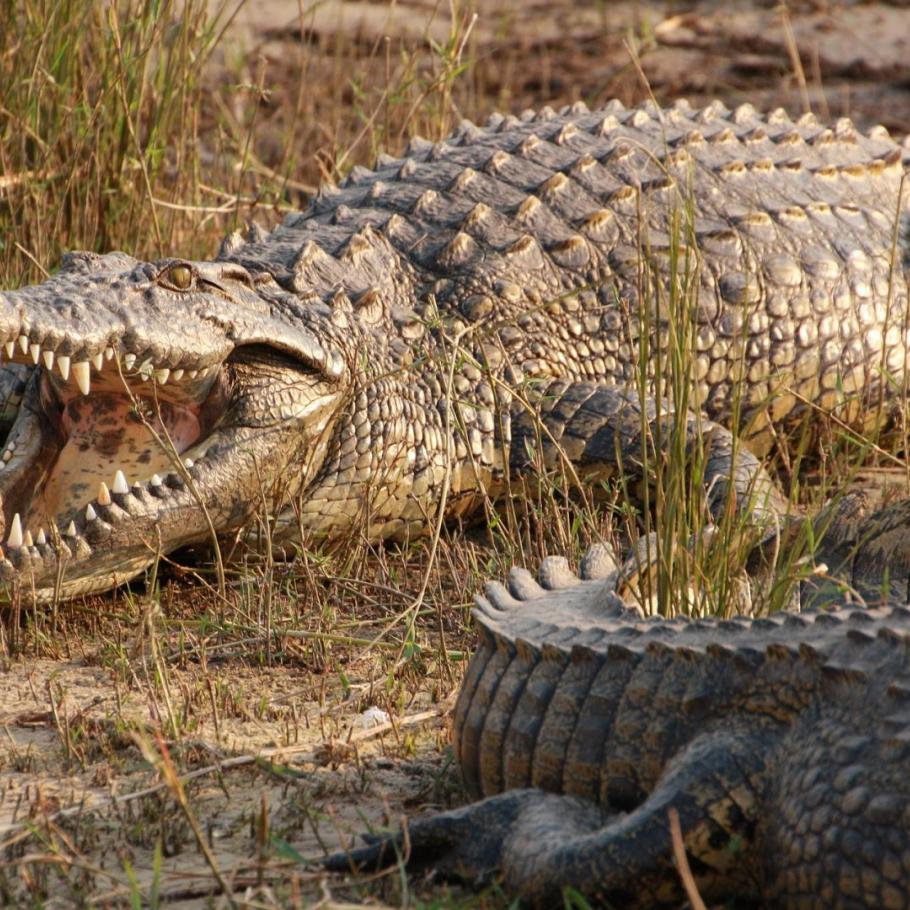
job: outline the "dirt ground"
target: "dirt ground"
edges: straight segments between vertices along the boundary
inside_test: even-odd
[[[907,3],[825,2],[672,2],[503,2],[499,0],[477,0],[458,9],[477,14],[468,43],[475,80],[485,88],[475,107],[517,110],[584,99],[590,106],[617,97],[631,105],[652,95],[660,103],[687,96],[694,104],[720,98],[730,106],[746,102],[767,110],[781,105],[795,115],[810,110],[827,119],[848,115],[864,126],[880,123],[899,134],[910,132],[910,7]],[[232,27],[242,47],[266,58],[273,66],[289,65],[301,40],[347,40],[368,47],[385,40],[398,39],[420,45],[430,54],[429,40],[444,44],[451,31],[450,5],[436,0],[395,2],[327,2],[300,6],[297,0],[249,0],[239,12]]]
[[[255,669],[234,661],[204,674],[214,691],[230,695],[214,710],[215,697],[184,711],[195,719],[177,735],[155,734],[168,712],[157,685],[139,675],[122,683],[92,655],[76,660],[38,660],[11,666],[5,675],[0,710],[5,736],[0,813],[0,836],[5,848],[4,905],[33,903],[26,895],[45,892],[44,906],[127,906],[140,894],[145,904],[190,907],[210,906],[214,895],[228,893],[241,906],[306,906],[320,894],[323,876],[308,870],[303,860],[336,848],[349,831],[387,824],[396,814],[417,807],[450,805],[456,797],[444,754],[450,700],[434,703],[420,694],[391,724],[382,708],[363,709],[358,698],[323,680],[317,696],[312,675],[304,668]],[[179,701],[193,701],[202,674],[193,666],[170,672],[170,687]],[[180,769],[191,819],[167,782],[166,761]],[[368,678],[368,671],[349,667],[358,679]],[[210,850],[207,858],[196,833]],[[56,853],[59,865],[47,864]]]
[[[21,619],[22,642],[9,642],[0,685],[0,903],[28,906],[341,906],[364,897],[374,905],[407,899],[396,878],[359,891],[327,878],[304,861],[345,844],[353,832],[456,803],[461,797],[446,746],[454,694],[471,642],[463,601],[447,621],[452,665],[442,666],[424,654],[401,685],[401,661],[379,665],[364,645],[389,613],[373,607],[368,626],[336,647],[327,663],[314,643],[329,641],[321,631],[281,638],[272,654],[237,633],[227,644],[192,617],[192,582],[180,581],[180,597],[163,596],[159,614],[120,593],[74,609],[62,620],[31,616]],[[910,6],[896,3],[796,3],[785,9],[773,3],[503,2],[476,0],[466,56],[471,66],[462,103],[466,116],[583,100],[594,105],[615,96],[632,105],[652,94],[660,103],[685,95],[695,103],[711,99],[856,119],[863,126],[882,123],[895,133],[910,132]],[[221,61],[241,57],[266,70],[272,93],[257,140],[260,159],[269,161],[269,120],[278,119],[303,47],[342,42],[371,54],[388,37],[429,56],[450,37],[451,9],[440,2],[249,1],[240,10],[224,35]],[[417,890],[441,906],[463,897],[417,883]],[[432,638],[437,617],[417,619]],[[502,902],[494,893],[479,901]]]

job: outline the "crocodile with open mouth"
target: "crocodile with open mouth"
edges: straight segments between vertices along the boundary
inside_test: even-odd
[[[731,433],[759,447],[820,411],[859,428],[891,410],[903,386],[907,353],[907,273],[900,228],[907,209],[901,180],[910,152],[878,128],[862,135],[845,119],[831,125],[724,105],[625,108],[614,102],[597,112],[579,106],[517,117],[496,115],[483,127],[467,123],[438,145],[415,139],[402,159],[381,158],[375,170],[356,168],[341,188],[326,187],[305,212],[291,215],[270,234],[258,228],[228,237],[215,260],[140,262],[124,254],[69,253],[58,274],[35,286],[0,294],[0,345],[6,348],[7,434],[0,451],[3,548],[0,581],[41,601],[107,589],[141,572],[162,553],[239,529],[260,509],[288,527],[327,537],[362,527],[372,539],[408,538],[501,494],[507,474],[572,462],[579,477],[640,471],[647,447],[663,445],[675,419],[690,450],[705,443],[704,477],[713,509],[722,509],[729,490],[758,523],[782,510],[782,500],[756,458]],[[675,417],[654,382],[674,345],[689,351],[692,410]]]

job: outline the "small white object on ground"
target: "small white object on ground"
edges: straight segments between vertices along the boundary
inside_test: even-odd
[[[371,706],[357,717],[355,722],[357,727],[367,729],[379,726],[390,722],[389,714],[380,708],[375,706]]]

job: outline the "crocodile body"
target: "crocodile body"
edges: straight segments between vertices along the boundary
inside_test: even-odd
[[[508,587],[490,583],[475,612],[482,639],[464,679],[455,713],[454,748],[468,792],[483,801],[409,825],[408,838],[391,837],[328,859],[330,869],[388,864],[403,854],[413,869],[424,867],[480,885],[498,876],[508,891],[537,906],[563,906],[563,889],[572,888],[594,905],[630,908],[677,907],[687,898],[673,855],[668,813],[675,810],[696,888],[705,900],[774,908],[908,908],[910,900],[910,608],[889,603],[851,609],[843,592],[803,590],[816,606],[763,618],[646,620],[622,604],[604,578],[572,576],[562,558],[544,563],[540,586],[524,570],[513,570]],[[906,599],[908,559],[905,541],[896,567]],[[882,514],[861,522],[860,536],[879,532]],[[890,517],[906,526],[910,510],[903,502]]]
[[[4,551],[0,578],[41,600],[107,588],[142,571],[162,552],[237,530],[260,508],[290,529],[327,537],[362,528],[373,539],[410,537],[499,495],[509,474],[570,461],[581,476],[636,469],[669,406],[661,397],[674,350],[689,364],[690,410],[678,415],[687,445],[706,439],[705,480],[716,508],[730,488],[760,518],[781,504],[753,453],[733,444],[732,430],[760,449],[808,416],[827,411],[853,427],[888,418],[906,371],[908,329],[902,176],[909,154],[879,127],[862,136],[845,120],[828,127],[807,116],[795,122],[779,111],[763,118],[750,107],[693,110],[683,103],[669,110],[577,107],[463,126],[440,145],[414,140],[404,159],[381,159],[375,170],[355,169],[343,187],[326,189],[310,206],[275,229],[228,237],[215,261],[141,263],[124,254],[69,254],[60,272],[40,285],[0,294],[0,341],[17,368],[31,370],[0,456]]]

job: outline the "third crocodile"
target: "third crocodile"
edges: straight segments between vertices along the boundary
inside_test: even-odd
[[[0,579],[40,600],[108,588],[140,572],[161,553],[237,530],[262,509],[283,528],[327,537],[362,528],[372,539],[410,537],[501,494],[506,476],[569,459],[581,475],[637,470],[645,438],[667,439],[655,424],[669,409],[655,383],[676,348],[689,360],[692,411],[679,416],[689,444],[706,439],[705,477],[715,508],[729,488],[760,520],[781,503],[754,454],[733,443],[733,431],[760,449],[804,419],[826,411],[850,426],[889,415],[905,381],[907,353],[907,267],[902,178],[910,153],[879,128],[862,135],[846,120],[832,124],[721,106],[626,109],[615,103],[595,112],[580,106],[464,125],[439,145],[414,139],[403,159],[381,158],[375,170],[356,169],[341,188],[326,188],[307,210],[272,230],[228,237],[215,260],[139,262],[125,254],[68,254],[59,273],[36,286],[0,294],[0,341],[12,361],[4,385],[22,385],[21,402],[6,409],[10,430],[0,452],[3,541]]]

